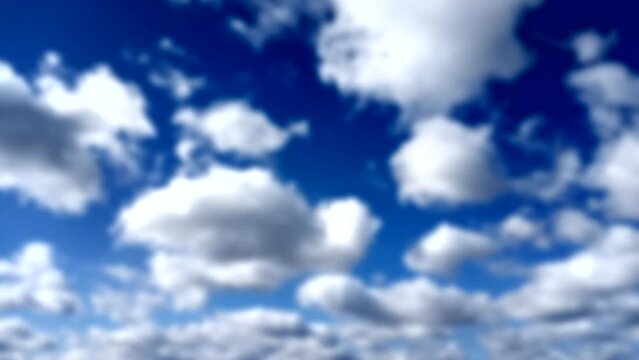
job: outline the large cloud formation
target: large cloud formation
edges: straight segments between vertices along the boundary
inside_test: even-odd
[[[19,252],[9,259],[0,259],[0,311],[19,310],[32,310],[55,314],[66,314],[75,312],[80,309],[80,300],[71,289],[65,275],[55,264],[53,250],[49,245],[43,242],[32,242],[25,245]]]
[[[547,319],[581,315],[586,315],[596,310],[601,301],[625,292],[632,291],[639,283],[639,233],[636,229],[618,224],[607,229],[592,244],[566,259],[541,264],[535,267],[531,280],[519,289],[507,294],[500,300],[504,307],[515,317]]]
[[[10,64],[0,60],[0,161],[0,189],[16,191],[23,197],[53,211],[67,213],[81,213],[92,203],[102,198],[100,166],[95,152],[102,153],[115,164],[127,169],[135,169],[136,140],[151,136],[155,132],[150,121],[145,115],[146,103],[144,98],[136,87],[121,80],[107,67],[102,65],[79,75],[73,85],[67,85],[58,74],[60,64],[44,67],[42,71],[31,83],[12,68]],[[57,59],[56,55],[50,53],[49,58]]]
[[[252,107],[245,102],[236,100],[219,103],[211,106],[202,112],[188,107],[180,109],[174,117],[174,121],[185,129],[187,135],[178,146],[178,154],[183,158],[188,158],[188,152],[194,150],[201,141],[211,146],[220,153],[233,154],[241,157],[254,159],[272,154],[280,150],[294,137],[308,135],[308,124],[304,122],[294,122],[286,128],[282,128],[273,123],[266,114]]]
[[[639,234],[636,229],[625,225],[612,225],[605,229],[592,227],[592,223],[576,224],[575,231],[560,230],[573,241],[588,244],[566,258],[545,262],[531,266],[530,277],[522,286],[514,290],[510,290],[496,300],[496,304],[506,315],[506,321],[520,321],[521,327],[498,326],[484,337],[484,343],[492,358],[523,360],[565,358],[585,360],[628,359],[636,357],[638,335],[636,319],[639,315],[639,296],[636,291],[639,281],[637,265],[639,261]],[[562,217],[584,216],[571,210],[558,215]],[[576,234],[584,235],[581,240],[572,239]]]
[[[511,79],[523,69],[527,62],[527,56],[514,35],[518,18],[530,6],[538,2],[527,0],[474,0],[458,1],[438,0],[417,2],[410,0],[333,0],[332,5],[335,16],[331,21],[321,27],[317,44],[317,52],[320,61],[318,71],[324,81],[335,85],[341,91],[399,104],[408,111],[432,114],[448,110],[452,106],[479,94],[485,81],[492,78]]]
[[[486,202],[494,198],[505,189],[506,181],[499,169],[496,149],[492,146],[489,128],[472,128],[445,117],[437,117],[422,120],[413,126],[411,136],[392,156],[390,163],[393,174],[399,188],[399,196],[401,200],[423,207],[436,203],[453,204]]]
[[[151,263],[154,277],[158,285],[184,297],[190,293],[192,302],[201,304],[207,287],[249,288],[269,288],[300,272],[315,269],[346,269],[361,257],[381,224],[359,199],[347,198],[322,203],[313,209],[293,186],[280,183],[271,172],[260,168],[236,169],[214,165],[206,174],[193,178],[178,176],[163,187],[144,193],[119,214],[116,228],[124,243],[145,245],[154,251]]]
[[[606,191],[606,196],[603,204],[613,217],[632,218],[639,218],[639,185],[636,180],[639,173],[639,161],[635,155],[639,149],[639,126],[635,123],[639,112],[639,77],[621,63],[605,62],[592,65],[573,72],[567,78],[568,85],[575,91],[578,98],[587,108],[591,122],[600,138],[601,143],[596,152],[594,161],[587,170],[586,181],[588,186]]]
[[[312,18],[319,26],[314,48],[319,59],[318,72],[322,81],[334,85],[343,93],[398,104],[410,114],[432,114],[445,112],[455,105],[480,94],[484,84],[491,79],[511,80],[529,64],[527,53],[516,37],[517,21],[529,8],[540,4],[539,0],[471,0],[457,1],[437,0],[422,2],[407,0],[320,0],[316,1],[284,0],[269,0],[265,1],[243,0],[243,4],[253,11],[254,21],[250,22],[237,18],[230,19],[230,28],[247,40],[256,48],[260,48],[270,39],[299,24],[302,18]],[[190,3],[192,0],[173,0],[177,3]]]
[[[483,234],[464,229],[445,223],[438,226],[431,232],[423,236],[404,256],[404,261],[409,268],[417,271],[444,274],[451,274],[467,260],[481,258],[489,255],[497,250],[497,244]]]
[[[469,294],[455,287],[440,287],[426,278],[420,278],[394,283],[386,287],[368,287],[357,279],[347,275],[331,274],[313,277],[300,287],[297,298],[301,304],[308,307],[316,307],[336,314],[350,317],[383,326],[411,328],[439,331],[447,327],[474,323],[490,316],[491,304],[489,297],[484,294]]]
[[[52,339],[46,335],[32,328],[28,323],[21,319],[13,317],[7,318],[0,318],[0,359],[13,360],[23,360],[36,358],[37,354],[51,350],[54,343]]]

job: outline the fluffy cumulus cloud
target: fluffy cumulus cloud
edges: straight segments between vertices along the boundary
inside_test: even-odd
[[[135,150],[130,143],[120,140],[123,135],[133,138],[142,138],[152,136],[155,132],[151,121],[146,115],[146,100],[138,88],[119,79],[107,65],[99,65],[93,69],[79,75],[74,83],[70,86],[65,83],[54,73],[46,73],[39,77],[36,82],[42,101],[58,113],[69,115],[81,113],[86,114],[82,124],[87,128],[79,140],[82,144],[104,151],[112,160],[125,164],[130,162],[130,156]]]
[[[449,1],[375,0],[334,0],[332,4],[335,17],[321,28],[317,42],[317,51],[319,58],[319,74],[325,82],[334,84],[341,91],[385,101],[395,102],[410,111],[432,113],[445,111],[456,104],[478,94],[486,80],[491,78],[511,79],[523,69],[527,62],[525,53],[514,34],[519,16],[536,1],[522,0]]]
[[[593,30],[587,30],[576,35],[571,41],[571,45],[579,62],[584,63],[592,62],[600,59],[608,51],[613,39],[605,37]]]
[[[608,293],[606,298],[600,298],[594,302],[591,310],[545,319],[539,318],[531,322],[525,322],[516,327],[501,327],[488,332],[481,338],[492,359],[513,359],[517,360],[552,359],[604,360],[613,359],[631,359],[637,357],[637,344],[636,319],[638,312],[639,295],[635,290],[630,292]]]
[[[541,225],[527,216],[519,213],[515,213],[503,220],[499,226],[499,232],[501,236],[509,240],[516,241],[528,241],[537,239],[542,233]]]
[[[556,238],[578,243],[583,243],[588,242],[598,237],[603,230],[600,223],[589,215],[577,209],[571,208],[567,208],[559,211],[553,216],[553,231]]]
[[[153,312],[161,307],[165,306],[167,301],[163,294],[151,289],[123,289],[108,287],[101,287],[91,295],[91,304],[95,313],[101,315],[114,322],[132,323],[141,322],[148,319]]]
[[[250,10],[248,18],[232,17],[228,23],[231,29],[259,49],[269,40],[298,25],[302,19],[310,19],[319,26],[316,40],[316,52],[319,59],[318,72],[324,82],[335,85],[341,92],[398,104],[410,113],[431,114],[446,111],[456,104],[478,95],[486,81],[493,79],[510,80],[522,71],[529,62],[528,57],[515,35],[518,20],[529,8],[538,4],[537,0],[460,1],[452,2],[441,0],[426,2],[379,0],[371,1],[333,0],[306,1],[294,0],[243,0],[241,4]]]
[[[148,77],[151,84],[159,88],[164,89],[176,100],[181,101],[187,100],[198,91],[202,89],[206,84],[205,78],[201,77],[191,76],[185,73],[176,67],[166,66],[159,69],[154,70],[150,72]],[[161,42],[161,44],[173,44],[170,42]],[[168,47],[168,49],[175,49],[172,47]]]
[[[330,0],[317,0],[313,1],[297,0],[269,0],[265,1],[255,0],[243,0],[243,3],[253,10],[255,18],[250,21],[236,17],[231,18],[229,22],[230,28],[239,35],[248,41],[254,48],[259,49],[263,47],[267,41],[298,25],[301,19],[305,17],[320,17],[325,14],[329,10]]]
[[[485,257],[493,253],[497,248],[496,243],[483,234],[460,228],[447,223],[442,223],[431,232],[423,236],[404,256],[404,262],[410,269],[421,272],[426,272],[444,274],[451,274],[461,265],[467,260]]]
[[[294,122],[286,128],[282,128],[273,123],[266,114],[241,101],[230,101],[214,105],[202,111],[191,108],[181,108],[174,117],[174,121],[185,129],[187,135],[178,146],[178,157],[187,158],[203,140],[219,152],[233,154],[246,158],[260,158],[276,152],[283,148],[292,138],[307,135],[309,131],[307,122]]]
[[[153,250],[151,266],[156,283],[164,289],[175,291],[186,303],[197,304],[204,300],[205,290],[210,287],[253,288],[270,288],[299,272],[315,269],[346,269],[361,257],[380,226],[380,221],[371,214],[365,204],[355,198],[346,198],[323,202],[313,209],[294,186],[282,183],[270,172],[260,168],[236,169],[214,165],[206,174],[191,178],[178,176],[163,187],[151,190],[143,194],[120,213],[116,228],[123,243],[142,245]]]
[[[0,310],[4,311],[15,310],[32,310],[55,314],[66,314],[78,311],[80,307],[80,300],[71,289],[63,272],[56,266],[52,249],[48,244],[41,242],[30,242],[10,259],[0,259]]]
[[[18,88],[12,89],[5,79],[0,86],[0,111],[3,120],[0,124],[0,190],[17,190],[21,196],[53,210],[68,212],[79,212],[85,209],[88,203],[95,201],[101,196],[101,182],[99,169],[93,158],[77,141],[82,129],[71,119],[57,115],[45,107],[34,102],[26,87],[24,92],[17,92]]]
[[[550,319],[588,315],[595,311],[612,296],[635,289],[639,282],[639,234],[636,229],[620,225],[609,228],[587,247],[568,258],[540,264],[535,267],[531,279],[525,285],[503,296],[500,302],[509,313],[516,317],[532,319]]]
[[[493,329],[483,336],[484,344],[492,359],[513,359],[518,360],[541,359],[572,359],[589,360],[628,359],[637,357],[637,326],[635,320],[639,314],[639,294],[636,289],[639,282],[637,275],[639,233],[636,229],[623,225],[614,225],[604,229],[599,227],[593,236],[591,225],[579,224],[588,217],[572,209],[566,209],[559,215],[574,219],[578,229],[567,229],[565,234],[573,236],[584,233],[595,237],[582,248],[568,257],[534,265],[530,277],[519,289],[509,291],[497,300],[497,304],[509,317],[507,321],[522,320],[517,327],[501,326]],[[570,241],[585,241],[588,239],[580,238]]]
[[[410,280],[397,282],[385,287],[368,287],[357,279],[347,275],[329,274],[312,278],[302,285],[298,292],[298,300],[303,306],[319,308],[333,313],[384,326],[426,331],[435,331],[458,325],[471,324],[490,317],[492,309],[489,297],[483,293],[469,294],[454,287],[440,287],[426,278],[417,278]]]
[[[531,243],[539,249],[550,250],[553,245],[557,245],[562,242],[568,242],[574,245],[584,245],[598,238],[604,230],[604,226],[589,213],[573,207],[567,207],[558,209],[546,219],[538,216],[532,216],[531,211],[520,210],[504,218],[497,226],[496,233],[499,239],[499,247],[503,250],[510,250],[523,243]]]
[[[636,155],[639,150],[639,129],[626,133],[615,139],[607,142],[598,149],[595,160],[588,170],[587,177],[590,186],[606,191],[606,196],[603,204],[612,216],[626,218],[639,219],[639,184],[636,180],[639,175],[639,159]]]
[[[589,116],[602,142],[596,151],[594,161],[586,171],[586,186],[605,191],[603,204],[612,216],[626,218],[639,218],[639,187],[635,179],[639,173],[639,163],[634,155],[639,149],[639,95],[639,77],[623,65],[619,63],[606,62],[592,65],[571,73],[566,81],[575,92],[578,98],[588,109]]]
[[[526,176],[513,180],[512,185],[515,190],[520,193],[543,201],[550,202],[560,199],[563,196],[576,184],[577,184],[583,175],[583,165],[579,155],[575,150],[563,150],[554,156],[554,165],[549,169],[545,169],[535,170]]]
[[[147,321],[157,312],[166,308],[169,303],[167,295],[157,289],[150,281],[146,273],[135,268],[120,264],[104,266],[102,273],[106,276],[106,281],[97,286],[90,294],[91,309],[95,315],[105,318],[115,323],[138,323]]]
[[[569,74],[567,78],[567,85],[574,90],[577,97],[587,107],[591,119],[600,137],[608,138],[616,136],[635,120],[636,114],[631,114],[639,109],[639,77],[622,64],[613,62],[605,62],[579,69]]]
[[[300,0],[241,0],[235,2],[248,10],[240,16],[231,16],[228,21],[229,28],[257,50],[265,46],[268,41],[278,37],[293,29],[304,19],[314,19],[324,17],[330,10],[331,0],[316,0],[312,1]],[[211,4],[217,6],[234,2],[228,0],[169,0],[169,2],[178,5],[188,5],[194,3]]]
[[[0,181],[0,189],[17,191],[21,196],[51,210],[69,213],[81,213],[91,203],[101,198],[102,194],[99,164],[95,152],[99,152],[115,164],[128,169],[135,169],[136,140],[154,135],[154,129],[145,114],[146,104],[144,98],[137,88],[121,80],[107,67],[102,65],[81,74],[69,85],[61,78],[59,61],[49,60],[38,75],[31,81],[17,73],[8,63],[0,61]],[[58,59],[52,53],[48,59]]]
[[[53,340],[44,334],[34,329],[22,319],[13,318],[0,318],[0,359],[7,360],[22,360],[35,359],[38,355],[48,351],[52,348]]]
[[[401,200],[423,207],[436,203],[453,204],[485,202],[494,198],[506,188],[506,181],[497,165],[498,161],[497,153],[490,139],[490,130],[486,128],[471,128],[446,117],[437,117],[420,121],[413,126],[411,137],[391,156],[390,165],[399,189],[399,196]]]

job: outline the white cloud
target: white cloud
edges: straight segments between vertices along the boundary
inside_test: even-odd
[[[43,56],[40,62],[40,68],[42,72],[48,72],[55,71],[63,66],[63,60],[59,53],[52,51],[47,51]]]
[[[152,85],[167,90],[173,98],[179,101],[187,100],[189,98],[195,93],[205,86],[206,82],[205,78],[199,77],[189,76],[179,69],[167,66],[149,73],[149,80]]]
[[[102,359],[120,359],[124,360],[143,359],[192,359],[213,358],[223,360],[252,359],[268,357],[274,359],[295,359],[301,356],[308,356],[312,359],[329,359],[338,358],[337,354],[344,351],[336,344],[332,344],[306,324],[295,314],[283,311],[262,309],[257,308],[231,313],[223,313],[197,323],[161,328],[149,324],[130,326],[114,330],[94,328],[75,346],[61,358],[67,360]]]
[[[0,116],[4,119],[0,124],[0,190],[16,190],[24,197],[50,209],[67,212],[81,212],[91,202],[100,198],[100,175],[95,161],[79,142],[83,130],[73,119],[59,115],[38,102],[35,98],[26,79],[15,73],[9,64],[0,62]]]
[[[580,210],[572,208],[567,208],[559,211],[553,216],[553,229],[555,237],[577,243],[583,243],[588,242],[598,237],[602,231],[602,226],[594,219]]]
[[[174,40],[170,37],[162,37],[158,42],[157,46],[161,50],[170,54],[180,57],[187,57],[187,51]]]
[[[431,114],[446,111],[452,106],[479,94],[485,81],[491,78],[510,80],[527,65],[527,56],[517,40],[514,33],[519,16],[531,5],[535,5],[539,1],[519,0],[453,1],[443,0],[423,1],[401,0],[333,0],[334,19],[321,28],[317,45],[317,53],[320,59],[319,72],[322,79],[337,86],[342,92],[353,93],[380,100],[395,102],[410,111]]]
[[[585,321],[581,320],[555,323],[545,323],[528,326],[518,329],[502,329],[490,333],[484,336],[484,342],[492,360],[526,360],[549,359],[594,360],[627,359],[636,357],[633,343],[617,339],[620,334],[611,332],[590,319]]]
[[[584,214],[574,209],[565,209],[554,217],[566,217],[566,221],[573,217],[575,221],[560,226],[575,224],[576,228],[563,229],[577,241],[591,241],[580,250],[566,257],[533,266],[530,279],[519,288],[508,292],[496,301],[508,316],[504,321],[508,322],[517,321],[517,327],[500,326],[493,329],[484,339],[491,358],[526,360],[545,358],[595,360],[636,357],[636,339],[633,339],[632,330],[639,311],[637,266],[639,258],[639,234],[635,228],[615,224],[605,230]]]
[[[590,118],[601,140],[593,162],[586,171],[584,184],[592,188],[604,191],[603,205],[612,217],[631,218],[639,218],[639,186],[635,180],[639,173],[639,161],[633,154],[639,151],[639,77],[621,63],[605,62],[586,67],[573,72],[567,77],[567,83],[575,92],[579,100],[585,104],[589,112]]]
[[[131,143],[121,139],[122,135],[137,139],[153,136],[155,132],[151,121],[146,114],[146,100],[138,88],[131,84],[122,81],[105,65],[99,65],[92,69],[79,75],[74,85],[69,86],[53,73],[44,74],[36,79],[39,95],[43,102],[58,113],[68,115],[81,114],[84,130],[79,139],[82,145],[104,151],[113,160],[122,164],[132,166],[131,159],[136,150]]]
[[[423,236],[404,256],[404,262],[410,269],[421,272],[429,272],[443,274],[451,274],[467,260],[475,259],[485,257],[493,253],[497,248],[496,244],[487,237],[479,233],[459,228],[446,223],[442,223],[436,227],[433,231]]]
[[[224,287],[239,288],[271,288],[300,272],[316,269],[346,269],[363,255],[371,239],[380,227],[380,221],[371,215],[366,206],[354,197],[324,202],[313,209],[292,185],[281,184],[268,170],[257,168],[242,170],[216,166],[197,178],[177,177],[164,187],[146,192],[120,213],[116,228],[123,243],[145,245],[154,251],[150,263],[156,284],[181,296],[176,300],[184,307],[196,307],[204,302],[208,288]]]
[[[64,358],[69,360],[94,359],[96,355],[101,359],[162,359],[169,358],[194,359],[212,357],[218,359],[251,359],[266,356],[275,359],[295,359],[294,354],[309,356],[319,359],[337,358],[337,354],[344,351],[337,344],[333,345],[323,339],[321,334],[317,334],[310,328],[295,314],[273,310],[253,309],[235,313],[222,314],[199,323],[172,327],[166,329],[158,328],[149,325],[124,328],[114,331],[94,329],[88,337],[88,342],[73,350]]]
[[[605,191],[604,205],[612,216],[635,219],[639,219],[639,183],[637,179],[639,175],[639,157],[635,154],[639,154],[639,132],[629,131],[619,137],[605,142],[597,151],[594,162],[588,168],[586,177],[588,185]]]
[[[78,141],[81,131],[78,126],[68,118],[57,116],[46,109],[33,103],[29,98],[10,95],[0,87],[0,116],[4,117],[0,125],[0,190],[13,190],[18,192],[22,198],[32,201],[50,210],[68,213],[79,213],[84,211],[88,204],[102,198],[101,178],[98,166],[94,158]]]
[[[538,139],[537,139],[540,128],[546,120],[542,115],[532,115],[522,120],[515,134],[510,137],[510,141],[514,144],[528,151],[535,152],[542,152],[546,150],[547,145]]]
[[[111,264],[113,265],[108,265],[102,270],[108,277],[117,281],[121,283],[128,284],[140,281],[144,279],[144,275],[138,270],[127,265],[121,264]]]
[[[498,232],[501,238],[505,241],[505,245],[511,244],[512,245],[524,242],[531,242],[541,249],[548,246],[548,240],[543,233],[543,224],[521,213],[514,213],[503,220],[499,225]]]
[[[425,207],[433,203],[449,203],[453,204],[485,202],[494,198],[504,190],[506,184],[496,165],[498,160],[496,151],[490,140],[490,130],[486,128],[471,128],[444,117],[437,117],[424,120],[414,125],[411,138],[398,149],[390,160],[392,171],[399,188],[399,196],[401,200],[409,202],[421,207]]]
[[[70,288],[63,272],[56,266],[52,249],[48,244],[39,242],[32,242],[25,245],[20,252],[9,259],[0,259],[0,310],[33,310],[56,314],[66,314],[78,311],[80,307],[80,300]]]
[[[166,304],[166,300],[163,294],[156,291],[138,290],[123,290],[106,287],[102,287],[91,295],[91,303],[95,313],[104,315],[113,322],[138,322],[147,320],[153,311]]]
[[[71,360],[97,359],[102,360],[119,359],[123,360],[146,359],[152,360],[169,359],[182,359],[187,360],[209,358],[224,360],[245,360],[254,359],[287,360],[307,359],[312,360],[363,359],[370,360],[418,360],[426,352],[433,360],[460,360],[464,358],[462,352],[454,342],[381,329],[355,325],[333,326],[328,324],[310,323],[293,312],[264,308],[250,308],[231,312],[222,312],[200,321],[161,327],[149,323],[132,325],[115,329],[92,328],[72,341],[56,359]]]
[[[31,328],[26,322],[18,318],[13,317],[9,318],[0,318],[0,359],[7,360],[22,360],[35,359],[36,354],[49,350],[53,343],[52,339],[45,335]]]
[[[93,313],[106,318],[115,323],[123,323],[127,324],[149,322],[154,314],[169,307],[170,303],[169,297],[154,285],[146,272],[123,264],[114,264],[103,267],[103,272],[107,277],[109,281],[105,283],[101,283],[89,294]]]
[[[307,16],[318,17],[328,10],[329,0],[317,0],[313,1],[297,0],[269,0],[265,1],[255,0],[244,0],[243,2],[251,8],[254,14],[254,20],[249,22],[239,18],[233,18],[229,20],[229,25],[232,30],[245,39],[256,49],[261,49],[267,41],[298,25],[300,19]]]
[[[27,80],[15,72],[15,71],[9,63],[2,61],[0,64],[0,82],[2,91],[9,93],[3,96],[8,96],[12,95],[17,96],[25,96],[29,95],[30,91],[30,86],[27,81]]]
[[[440,287],[425,278],[418,278],[394,283],[386,287],[368,287],[358,280],[347,275],[330,274],[315,277],[308,280],[298,289],[298,300],[302,306],[319,308],[329,312],[385,326],[439,331],[447,327],[473,323],[491,316],[491,302],[486,294],[469,294],[453,287]]]
[[[616,137],[625,129],[628,122],[637,121],[632,116],[628,118],[627,112],[619,111],[623,109],[637,111],[639,107],[639,78],[622,64],[611,62],[607,62],[586,67],[571,73],[566,80],[569,87],[573,89],[580,101],[586,105],[589,111],[591,120],[600,136],[604,138]]]
[[[373,326],[369,323],[363,322],[356,322],[347,324],[341,324],[333,327],[334,331],[339,335],[343,342],[357,350],[352,352],[351,358],[365,360],[418,360],[423,358],[424,354],[428,354],[430,360],[459,360],[466,359],[466,355],[458,343],[449,337],[416,331],[412,329],[401,329],[382,326]]]
[[[593,30],[588,30],[578,34],[572,39],[571,44],[577,58],[580,63],[587,63],[599,60],[608,50],[612,43],[611,39],[605,37]]]
[[[555,161],[554,166],[550,169],[536,170],[522,178],[513,181],[513,187],[522,194],[530,195],[545,201],[552,201],[557,200],[564,196],[569,189],[578,182],[583,174],[583,166],[578,153],[573,150],[564,150],[554,156]]]
[[[68,213],[81,213],[91,204],[102,197],[101,178],[96,150],[118,165],[134,169],[136,149],[135,140],[153,135],[153,127],[144,114],[145,101],[140,92],[132,85],[122,82],[105,66],[100,66],[79,75],[74,86],[67,86],[57,73],[60,69],[54,63],[34,79],[35,87],[24,77],[16,73],[8,63],[0,61],[0,116],[4,119],[0,124],[0,189],[16,191],[23,197],[53,211]]]
[[[586,248],[567,258],[539,265],[534,268],[531,280],[520,288],[505,295],[500,301],[503,306],[512,316],[525,318],[542,319],[582,314],[587,314],[592,311],[596,300],[608,294],[613,294],[632,289],[639,283],[639,233],[635,229],[623,226],[613,226],[605,231],[599,238]]]
[[[505,219],[500,225],[500,234],[506,237],[521,240],[532,239],[539,235],[541,231],[538,224],[524,215],[514,214]]]
[[[530,265],[525,264],[518,260],[510,258],[503,259],[498,259],[490,261],[486,263],[486,270],[492,274],[498,277],[505,277],[514,278],[525,277],[529,275],[530,271]]]
[[[187,132],[187,137],[181,141],[190,141],[195,146],[199,142],[192,137],[205,139],[216,150],[222,153],[229,153],[248,158],[258,158],[266,156],[281,150],[292,138],[299,136],[306,136],[309,131],[307,123],[303,122],[296,122],[291,124],[286,128],[282,128],[274,124],[266,114],[241,101],[230,101],[214,105],[203,111],[198,111],[191,108],[181,108],[174,117],[174,121],[185,128]],[[185,151],[187,156],[189,151]]]

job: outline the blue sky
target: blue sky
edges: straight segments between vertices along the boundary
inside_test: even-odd
[[[0,360],[93,359],[327,359],[569,359],[592,360],[633,359],[639,355],[639,120],[639,58],[634,7],[626,1],[490,0],[244,0],[70,1],[0,1]]]

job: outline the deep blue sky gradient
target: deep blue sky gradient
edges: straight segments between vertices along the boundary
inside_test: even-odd
[[[224,7],[201,5],[176,7],[161,1],[135,0],[0,1],[0,58],[10,61],[23,74],[36,74],[40,57],[49,49],[61,53],[68,68],[82,70],[107,62],[120,77],[138,83],[148,100],[150,117],[154,120],[159,136],[144,143],[148,153],[165,156],[160,176],[166,180],[177,166],[172,149],[178,133],[170,120],[178,105],[166,93],[148,84],[146,68],[126,60],[122,52],[150,52],[153,63],[170,62],[192,73],[206,75],[209,84],[189,102],[200,107],[219,100],[242,98],[269,114],[274,121],[284,125],[301,118],[311,122],[311,137],[292,143],[280,156],[266,160],[282,179],[293,181],[314,204],[320,199],[353,194],[367,201],[374,213],[384,220],[384,227],[355,272],[367,280],[380,273],[389,279],[406,277],[409,273],[401,263],[401,255],[424,233],[443,220],[471,228],[497,222],[526,203],[539,218],[551,211],[544,203],[508,194],[488,206],[437,207],[424,210],[398,203],[388,167],[388,157],[409,135],[397,122],[398,110],[390,104],[366,103],[360,99],[344,97],[317,79],[315,52],[307,34],[313,30],[312,20],[300,29],[288,31],[261,50],[256,50],[230,30],[226,21],[229,14],[250,17],[250,12],[236,4]],[[548,1],[531,12],[520,25],[519,36],[534,56],[530,67],[511,83],[492,83],[482,98],[457,107],[454,112],[458,119],[472,124],[492,124],[506,172],[518,176],[540,167],[551,167],[559,148],[576,147],[584,159],[590,159],[597,143],[586,118],[588,114],[565,85],[565,75],[578,65],[567,42],[576,33],[589,28],[616,35],[617,41],[607,58],[623,61],[631,69],[639,70],[637,6],[628,0],[580,1],[578,10],[571,1]],[[92,206],[84,217],[57,215],[20,200],[15,193],[0,192],[0,256],[15,252],[26,240],[42,238],[52,242],[81,289],[90,290],[85,275],[97,271],[96,264],[106,264],[116,260],[142,266],[144,250],[114,246],[110,227],[118,210],[149,184],[141,180],[120,179],[107,173],[106,200]],[[298,281],[293,281],[273,293],[227,293],[214,295],[212,308],[237,307],[259,303],[278,306],[295,306],[292,294]],[[517,277],[496,280],[474,264],[468,264],[454,281],[467,290],[489,290],[496,294],[520,281]],[[523,120],[536,115],[543,119],[536,137],[550,151],[529,153],[508,142]],[[525,247],[514,251],[529,262],[562,257],[574,250],[566,244],[545,252]],[[188,58],[158,53],[157,41],[167,35],[188,51]],[[583,205],[583,197],[576,191],[564,201],[577,206]],[[148,154],[143,162],[149,172],[156,158]],[[445,277],[438,280],[444,283],[451,281]]]

